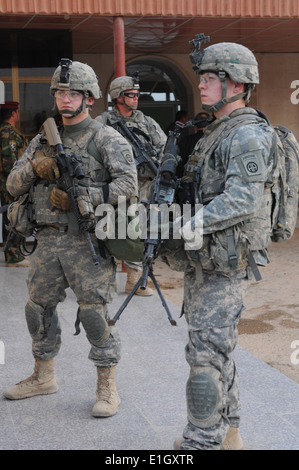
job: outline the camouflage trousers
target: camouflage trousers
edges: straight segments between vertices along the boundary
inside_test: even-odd
[[[230,426],[238,427],[240,418],[239,382],[236,367],[231,355],[237,343],[238,333],[237,327],[241,312],[244,308],[243,299],[249,285],[249,281],[246,270],[242,270],[236,273],[232,273],[229,277],[216,274],[203,274],[201,281],[196,279],[195,271],[191,271],[185,274],[184,297],[184,310],[188,326],[189,339],[185,349],[186,359],[190,367],[190,373],[186,388],[188,423],[183,433],[184,440],[181,449],[218,450],[223,441]]]
[[[106,367],[116,365],[120,359],[121,344],[120,339],[115,327],[110,327],[107,322],[109,318],[106,303],[111,302],[115,289],[115,261],[107,253],[107,260],[100,256],[95,236],[92,240],[100,262],[98,266],[94,265],[86,240],[82,234],[72,235],[68,233],[61,233],[56,229],[47,227],[39,232],[37,236],[38,241],[36,250],[32,256],[27,281],[29,296],[25,309],[26,318],[29,331],[32,338],[32,347],[33,355],[44,360],[49,360],[58,354],[61,344],[61,330],[56,306],[66,298],[66,290],[69,286],[76,295],[78,306],[77,321],[82,323],[91,346],[89,358],[97,366]],[[74,321],[76,313],[74,310]]]

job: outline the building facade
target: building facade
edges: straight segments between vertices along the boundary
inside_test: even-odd
[[[109,85],[114,76],[139,72],[141,87],[140,107],[146,113],[154,117],[165,130],[174,119],[176,111],[186,108],[191,118],[201,111],[200,97],[197,89],[198,78],[192,69],[189,56],[191,49],[189,42],[201,31],[210,36],[210,44],[223,41],[240,43],[252,49],[259,61],[261,82],[253,94],[251,105],[265,112],[273,124],[281,123],[292,129],[299,139],[299,0],[217,0],[212,2],[205,0],[149,0],[145,2],[134,0],[41,0],[0,0],[0,43],[1,55],[0,72],[1,88],[4,92],[6,100],[20,101],[21,113],[21,130],[30,137],[35,134],[46,117],[53,114],[53,99],[49,94],[50,77],[62,56],[88,63],[97,73],[103,96],[94,106],[93,116],[100,114],[109,106]]]

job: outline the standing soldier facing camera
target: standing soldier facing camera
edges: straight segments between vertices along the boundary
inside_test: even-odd
[[[35,361],[34,373],[31,377],[5,390],[4,397],[14,400],[41,394],[55,393],[58,389],[54,372],[54,358],[58,354],[61,343],[61,332],[56,306],[66,298],[65,290],[69,287],[75,292],[79,306],[76,323],[81,322],[91,346],[89,358],[96,366],[98,378],[95,404],[92,411],[94,417],[112,416],[117,412],[120,401],[115,385],[114,372],[120,357],[120,338],[113,327],[108,326],[108,305],[115,291],[115,260],[99,244],[93,232],[95,217],[94,208],[105,202],[116,206],[119,196],[131,197],[137,194],[137,176],[132,151],[126,140],[113,129],[93,120],[89,113],[94,101],[101,96],[97,78],[92,68],[83,63],[62,59],[52,78],[50,90],[63,123],[60,134],[64,150],[74,158],[76,164],[81,166],[84,175],[78,182],[78,206],[90,229],[90,234],[99,263],[96,267],[92,262],[86,239],[80,231],[71,204],[69,194],[57,186],[59,171],[55,148],[49,144],[46,133],[42,132],[33,139],[22,157],[15,165],[7,181],[7,188],[14,197],[30,192],[38,222],[37,247],[33,256],[27,281],[29,297],[25,310],[27,324],[32,340],[32,350]]]
[[[149,194],[148,190],[154,180],[156,173],[156,164],[163,157],[163,152],[167,137],[157,122],[152,118],[137,109],[140,91],[139,79],[135,77],[125,76],[115,78],[111,83],[110,88],[110,95],[114,105],[112,111],[105,112],[100,116],[95,119],[112,126],[125,137],[132,146],[137,168],[139,196],[140,200],[149,200]],[[130,293],[133,288],[140,277],[142,268],[142,263],[124,261],[127,268],[127,281],[125,289],[125,293]],[[150,296],[154,294],[148,286],[144,289],[138,288],[135,294],[141,296]],[[140,161],[137,146],[143,149],[143,153],[146,153],[150,162]]]

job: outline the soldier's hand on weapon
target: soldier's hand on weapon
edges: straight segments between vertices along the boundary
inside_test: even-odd
[[[52,181],[53,181],[59,178],[59,170],[55,158],[45,155],[42,151],[38,150],[37,150],[35,154],[35,163],[34,168],[33,168],[35,172],[40,178],[45,179]]]
[[[70,210],[71,208],[71,202],[69,197],[67,193],[64,191],[56,187],[54,187],[51,192],[49,196],[51,204],[55,207],[61,210],[66,211]]]
[[[93,228],[95,224],[95,215],[93,205],[91,201],[88,193],[87,190],[80,188],[80,194],[77,198],[77,201],[80,213],[86,220],[90,228]]]

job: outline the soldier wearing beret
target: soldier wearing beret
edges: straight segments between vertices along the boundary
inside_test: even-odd
[[[0,118],[1,122],[0,127],[0,144],[1,148],[0,163],[0,191],[1,205],[3,206],[11,203],[14,199],[8,192],[6,188],[6,180],[15,162],[21,155],[25,149],[25,138],[16,127],[16,125],[19,121],[20,117],[19,107],[19,103],[15,101],[7,101],[1,105],[0,114]],[[17,266],[24,266],[26,262],[21,262],[25,259],[20,253],[18,248],[19,242],[19,237],[15,237],[9,248],[5,254],[6,265],[10,267]],[[2,237],[4,246],[7,239],[8,232],[5,226],[8,225],[8,221],[6,212],[4,212],[2,222]]]

